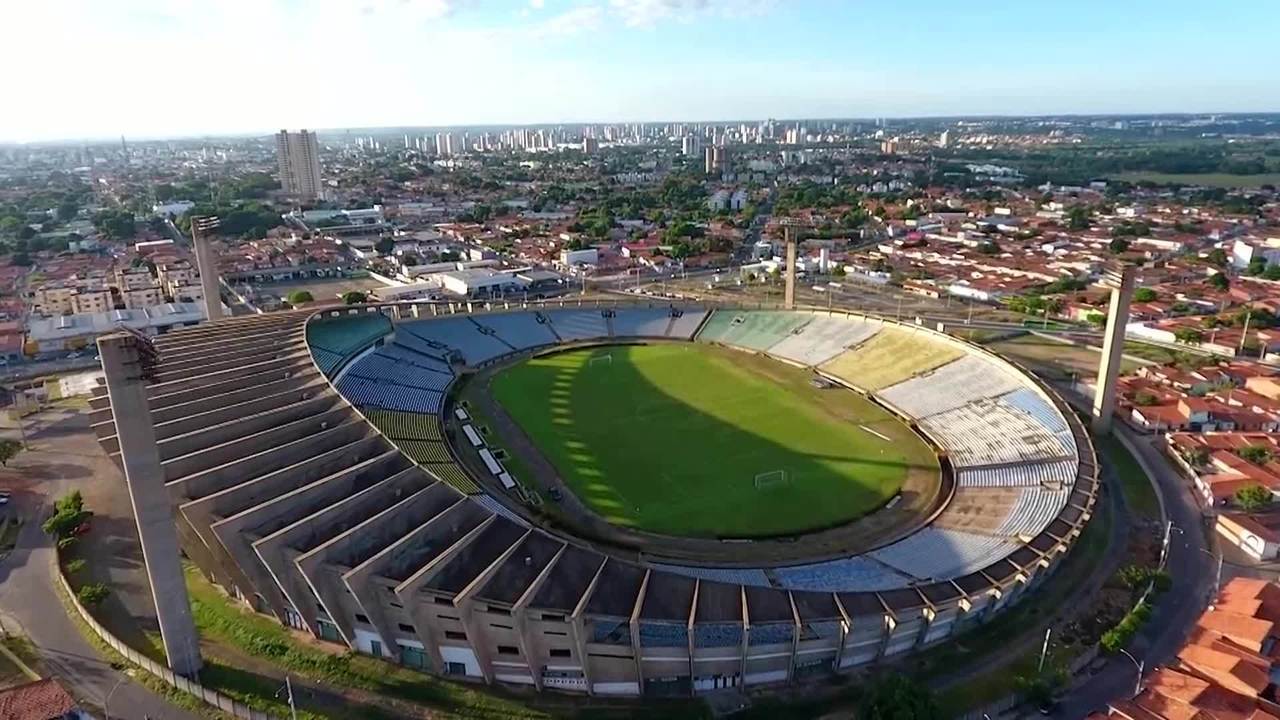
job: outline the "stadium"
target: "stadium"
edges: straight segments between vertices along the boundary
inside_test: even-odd
[[[1058,396],[1014,363],[930,328],[844,312],[584,301],[536,305],[409,303],[237,318],[163,335],[153,342],[159,358],[147,391],[164,474],[185,555],[232,596],[294,628],[400,664],[461,679],[603,695],[666,695],[786,683],[868,665],[930,646],[992,618],[1052,574],[1089,519],[1098,488],[1095,453],[1083,426]],[[109,399],[103,393],[93,400],[95,432],[108,453],[120,453]]]

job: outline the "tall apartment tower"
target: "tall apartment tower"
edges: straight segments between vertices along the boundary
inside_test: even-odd
[[[279,170],[282,186],[286,194],[304,200],[316,199],[322,192],[322,182],[320,170],[318,142],[315,133],[304,130],[294,133],[282,129],[276,137]]]

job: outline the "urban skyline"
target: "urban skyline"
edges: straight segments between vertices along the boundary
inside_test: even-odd
[[[21,33],[0,52],[0,60],[18,68],[35,56],[46,57],[40,72],[16,77],[15,97],[24,98],[23,111],[0,121],[0,142],[119,136],[174,137],[272,132],[279,127],[379,127],[412,122],[433,126],[639,121],[645,118],[924,116],[1268,111],[1267,98],[1280,97],[1280,81],[1267,73],[1265,29],[1275,25],[1280,9],[1238,0],[1207,7],[1193,3],[1076,3],[1068,14],[1002,5],[958,14],[948,4],[929,0],[904,10],[844,4],[661,0],[365,3],[362,7],[333,2],[304,7],[291,3],[190,5],[157,0],[133,0],[125,12],[75,0],[5,9],[14,27],[56,27],[62,53],[42,56],[43,33]],[[317,74],[315,37],[341,37]],[[119,82],[85,82],[85,67]],[[317,103],[308,99],[345,96],[354,101]],[[359,97],[388,98],[373,106]]]

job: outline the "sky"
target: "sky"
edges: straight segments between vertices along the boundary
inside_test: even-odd
[[[60,139],[266,133],[275,129],[631,121],[905,116],[1280,111],[1280,73],[1276,72],[1275,28],[1280,27],[1280,2],[1271,0],[1076,0],[1064,4],[1035,0],[967,2],[867,0],[109,0],[0,0],[0,67],[5,68],[6,107],[0,110],[0,141],[34,142]]]

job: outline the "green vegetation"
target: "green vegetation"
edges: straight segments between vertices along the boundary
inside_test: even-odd
[[[69,493],[55,501],[54,512],[42,525],[44,532],[55,537],[60,541],[72,538],[77,529],[90,517],[90,513],[84,509],[82,494],[77,490]]]
[[[1272,502],[1273,498],[1270,490],[1259,485],[1254,485],[1239,489],[1234,496],[1235,503],[1243,510],[1249,512],[1260,510]]]
[[[298,290],[287,294],[286,301],[292,305],[296,305],[314,301],[314,297],[311,292],[303,290]]]
[[[92,608],[98,605],[106,599],[111,593],[110,588],[101,583],[89,583],[80,587],[77,592],[77,597],[80,603],[88,608]]]
[[[610,522],[664,533],[705,536],[769,536],[831,526],[874,510],[897,493],[909,471],[936,473],[936,460],[927,447],[889,414],[852,392],[811,388],[808,374],[769,360],[715,348],[675,344],[600,348],[565,352],[529,360],[499,374],[491,383],[494,396],[539,446],[580,498]],[[864,424],[894,439],[889,443],[857,426]]]
[[[1149,618],[1151,614],[1150,606],[1145,602],[1140,602],[1125,616],[1117,626],[1103,634],[1100,645],[1103,650],[1109,653],[1115,653],[1128,644]]]
[[[7,466],[7,462],[13,459],[23,448],[22,443],[16,440],[8,439],[4,439],[0,441],[0,466]]]
[[[1264,445],[1252,445],[1239,449],[1238,453],[1240,457],[1252,463],[1261,465],[1270,462],[1272,458],[1272,453],[1269,447]]]
[[[1201,186],[1217,188],[1257,188],[1265,185],[1280,186],[1280,173],[1242,174],[1218,173],[1174,173],[1152,172],[1130,172],[1112,176],[1111,179],[1137,184],[1150,183],[1160,185]]]
[[[234,605],[192,567],[187,568],[187,585],[191,596],[193,617],[206,647],[217,657],[220,647],[267,661],[274,667],[344,692],[354,691],[361,696],[377,696],[430,708],[432,717],[453,719],[508,720],[563,718],[606,720],[629,718],[697,720],[707,717],[703,704],[684,701],[660,702],[640,706],[596,701],[594,708],[581,700],[543,696],[527,701],[505,697],[497,690],[449,682],[368,656],[352,653],[336,654],[295,639],[286,628],[270,619]],[[223,665],[207,665],[200,679],[228,695],[244,698],[268,699],[279,688],[279,683],[264,683],[262,676]],[[363,705],[359,717],[404,717],[404,712],[381,712]],[[353,717],[338,708],[326,717]]]
[[[891,674],[883,677],[869,687],[859,703],[858,717],[862,720],[940,720],[943,716],[938,704],[927,687],[919,684],[902,674]]]
[[[367,302],[367,296],[364,292],[356,291],[348,291],[341,296],[343,303],[349,305],[355,305]]]
[[[1115,476],[1118,480],[1126,505],[1131,513],[1146,520],[1158,520],[1160,516],[1159,501],[1147,475],[1133,455],[1113,436],[1095,438],[1096,448],[1111,465]]]

